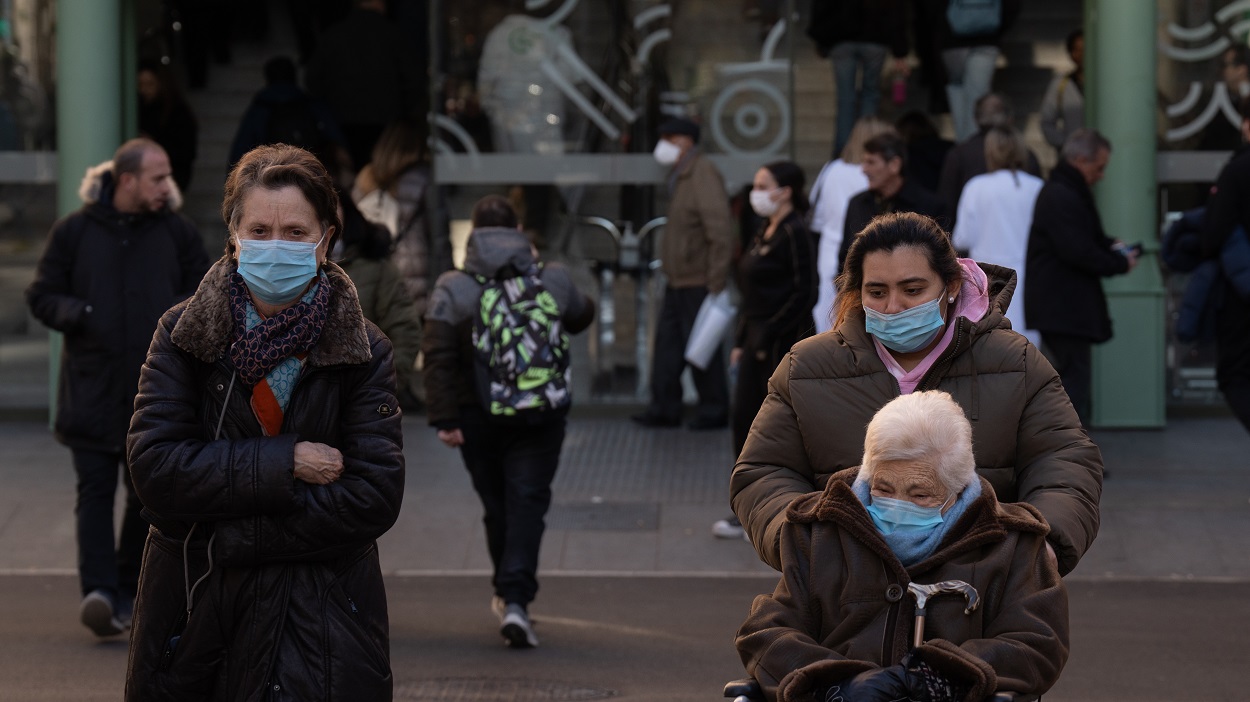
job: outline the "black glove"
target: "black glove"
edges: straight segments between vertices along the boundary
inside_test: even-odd
[[[906,667],[905,678],[910,700],[917,702],[959,702],[965,698],[970,690],[969,685],[957,683],[934,669],[921,659],[919,652],[913,652],[904,658],[902,665]]]
[[[835,684],[825,693],[825,702],[896,702],[909,700],[909,690],[906,668],[901,664],[883,668],[878,668],[862,672],[853,677]]]

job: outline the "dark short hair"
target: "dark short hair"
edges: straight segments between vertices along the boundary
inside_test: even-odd
[[[905,162],[906,145],[901,136],[895,132],[886,132],[870,138],[864,145],[864,151],[879,156],[888,162],[895,159],[899,159]]]
[[[791,191],[791,203],[795,210],[801,213],[806,213],[810,208],[810,204],[804,191],[805,181],[805,175],[801,167],[791,161],[781,160],[767,164],[763,167],[770,172],[779,187],[789,187]]]
[[[688,118],[674,118],[668,120],[659,126],[658,132],[661,137],[671,135],[682,135],[690,137],[695,143],[699,143],[700,133],[700,126]]]
[[[472,227],[476,229],[492,227],[514,228],[518,227],[518,220],[515,210],[505,197],[493,194],[481,198],[474,206],[471,217]]]
[[[338,213],[339,200],[333,180],[316,156],[302,148],[284,144],[258,146],[243,156],[231,171],[225,183],[221,212],[230,233],[234,233],[242,214],[242,205],[248,195],[257,188],[277,190],[290,186],[296,187],[313,208],[316,216],[324,231],[333,225],[335,234],[330,243],[341,233],[343,228]],[[227,237],[227,252],[233,252],[233,237]]]
[[[974,118],[977,125],[981,130],[997,127],[1008,127],[1014,125],[1014,110],[1009,100],[1000,93],[990,92],[979,98],[974,105]]]
[[[1074,51],[1077,40],[1082,40],[1084,35],[1083,28],[1077,28],[1070,32],[1065,39],[1065,45],[1067,53],[1071,55]]]
[[[122,174],[130,174],[137,175],[141,172],[143,158],[150,151],[163,151],[162,146],[150,139],[141,137],[125,141],[115,152],[113,158],[113,175],[115,180],[119,180]]]
[[[266,85],[287,84],[293,84],[297,82],[297,69],[293,60],[286,56],[276,56],[266,61],[263,67],[263,72]]]
[[[930,217],[914,213],[892,213],[878,216],[856,235],[850,247],[841,273],[836,280],[838,295],[833,311],[835,326],[842,324],[854,310],[862,306],[863,265],[867,254],[879,251],[891,252],[901,247],[917,248],[925,255],[931,268],[946,285],[963,278],[963,270],[958,261],[956,252],[946,232]]]

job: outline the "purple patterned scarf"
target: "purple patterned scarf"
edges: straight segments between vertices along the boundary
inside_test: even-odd
[[[301,300],[274,316],[264,320],[249,331],[246,326],[247,312],[250,297],[241,275],[237,271],[231,275],[230,299],[235,326],[236,339],[229,349],[230,357],[242,381],[252,387],[286,359],[311,350],[319,339],[327,317],[330,288],[326,277],[322,274],[310,301]]]

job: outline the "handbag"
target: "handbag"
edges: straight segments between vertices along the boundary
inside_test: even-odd
[[[712,358],[714,352],[720,347],[726,333],[735,319],[737,311],[730,301],[729,292],[726,288],[719,293],[706,295],[696,316],[685,350],[685,360],[701,370],[705,370]]]

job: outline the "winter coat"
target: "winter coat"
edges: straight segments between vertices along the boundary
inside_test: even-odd
[[[667,211],[667,221],[659,246],[662,269],[671,288],[707,287],[713,293],[723,290],[727,281],[735,244],[728,199],[722,175],[713,163],[700,153],[693,152],[675,166],[675,171],[670,175],[671,195]]]
[[[392,343],[398,388],[411,388],[416,376],[416,361],[420,350],[422,333],[421,317],[403,283],[403,279],[396,265],[389,259],[371,259],[358,254],[354,248],[349,248],[337,263],[352,280],[365,318],[377,325]]]
[[[874,191],[866,190],[853,196],[848,203],[839,252],[838,270],[842,271],[851,246],[860,232],[869,225],[874,218],[882,214],[900,212],[911,212],[929,217],[944,229],[948,230],[950,215],[944,203],[935,195],[909,180],[904,180],[901,189],[889,199],[884,199]]]
[[[979,264],[989,277],[990,310],[980,321],[959,317],[953,339],[916,389],[944,389],[962,406],[972,426],[977,471],[990,482],[999,498],[1007,502],[1025,501],[1036,507],[1050,525],[1049,539],[1058,556],[1060,573],[1072,571],[1097,534],[1102,476],[1101,453],[1084,432],[1055,371],[1034,346],[1005,326],[1002,310],[1009,305],[1015,282],[1012,271],[987,264]],[[806,339],[795,346],[769,380],[769,395],[759,412],[731,477],[731,502],[764,562],[780,569],[779,539],[786,506],[797,496],[823,488],[832,474],[861,463],[866,427],[876,412],[901,391],[882,361],[858,311],[831,332]]]
[[[325,101],[341,125],[385,125],[398,118],[419,113],[422,100],[424,62],[413,49],[415,43],[399,24],[388,19],[384,13],[356,7],[342,21],[329,27],[319,40],[319,48],[306,67],[305,82],[309,93]]]
[[[346,148],[346,138],[326,105],[321,101],[310,96],[293,83],[277,83],[266,86],[256,94],[242,116],[230,149],[229,163],[231,167],[253,148],[271,143],[270,120],[275,110],[301,103],[308,112],[310,121],[318,126],[318,134],[308,135],[303,144],[294,144],[315,152],[323,161],[332,156],[335,147]]]
[[[971,687],[965,700],[977,702],[997,691],[1040,694],[1055,684],[1070,652],[1067,590],[1045,551],[1046,523],[1030,504],[999,504],[989,483],[982,479],[982,494],[972,502],[931,557],[905,569],[875,528],[867,512],[850,488],[858,469],[853,468],[831,476],[822,492],[802,496],[787,508],[780,539],[782,576],[773,594],[757,596],[735,644],[748,672],[762,685],[769,700],[804,700],[862,671],[897,664],[910,649],[915,618],[915,601],[906,586],[960,579],[976,588],[981,606],[966,616],[964,596],[935,597],[928,602],[923,643],[915,652],[946,679]]]
[[[453,268],[453,259],[447,203],[442,189],[433,187],[431,173],[427,164],[416,164],[404,171],[389,191],[399,204],[399,231],[393,233],[395,241],[392,260],[402,274],[405,286],[418,314],[423,316],[427,308],[430,291],[441,274]],[[358,204],[367,196],[379,188],[371,166],[365,166],[358,175],[352,191],[352,200]]]
[[[362,314],[353,285],[336,264],[324,264],[332,291],[325,326],[290,397],[280,435],[265,437],[250,405],[251,389],[237,380],[227,351],[236,333],[228,293],[234,261],[224,257],[210,270],[193,297],[163,316],[143,372],[127,445],[132,480],[151,525],[135,609],[127,681],[127,700],[391,700],[386,599],[375,542],[398,516],[404,485],[401,415],[397,406],[391,344]],[[344,470],[338,481],[315,486],[293,478],[294,446],[299,441],[321,442],[342,452]],[[176,649],[168,645],[187,609],[186,588],[203,576]]]
[[[1063,144],[1074,131],[1084,126],[1084,100],[1081,86],[1076,77],[1076,72],[1054,76],[1045,94],[1040,110],[1040,124],[1045,140],[1059,152],[1062,148]]]
[[[70,448],[122,453],[140,372],[158,320],[169,308],[192,293],[211,262],[195,225],[173,210],[141,214],[120,213],[113,205],[112,162],[88,170],[79,193],[85,205],[55,223],[25,298],[33,315],[48,327],[64,334],[55,424],[56,437]],[[181,201],[175,196],[170,205],[174,210]]]
[[[449,271],[440,277],[431,296],[422,343],[428,423],[441,429],[459,428],[463,409],[481,407],[476,386],[475,357],[471,339],[474,316],[479,313],[482,286],[473,275],[489,279],[514,275],[514,271],[526,271],[535,261],[531,246],[523,233],[515,228],[491,228],[475,229],[468,238],[464,270]],[[564,266],[558,263],[545,263],[539,273],[544,286],[554,297],[566,333],[577,333],[588,327],[594,318],[593,302],[577,289]]]
[[[165,151],[170,161],[173,177],[179,188],[186,190],[189,186],[198,145],[198,124],[188,103],[180,96],[166,96],[150,103],[140,99],[138,109],[138,126],[140,133],[158,143]]]
[[[1029,284],[1025,294],[1025,316],[1030,327],[1041,332],[1071,336],[1099,343],[1109,340],[1112,335],[1112,324],[1100,278],[1128,272],[1128,258],[1112,250],[1113,241],[1103,230],[1092,192],[1080,171],[1062,160],[1054,169],[1038,196],[1028,242],[1026,267]]]
[[[825,57],[832,47],[842,42],[861,42],[888,45],[893,56],[901,58],[908,54],[909,48],[905,23],[906,8],[904,0],[815,0],[812,4],[810,21],[806,33],[817,45],[818,54]]]
[[[803,222],[803,216],[795,211],[782,220],[771,238],[764,240],[761,233],[739,262],[739,283],[742,299],[734,345],[753,355],[762,355],[772,369],[793,344],[812,333],[813,326],[810,312],[816,299],[816,241]]]

